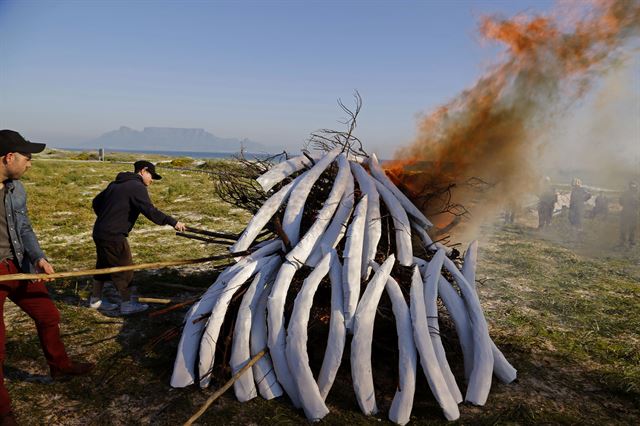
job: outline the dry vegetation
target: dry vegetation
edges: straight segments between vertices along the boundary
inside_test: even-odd
[[[479,292],[494,340],[519,372],[519,381],[510,385],[494,384],[486,407],[462,406],[460,424],[530,423],[573,424],[635,424],[640,416],[640,251],[613,251],[617,234],[615,214],[607,221],[586,221],[586,233],[577,240],[569,236],[565,218],[559,218],[549,231],[538,233],[526,219],[513,227],[487,227],[480,243]],[[136,424],[172,425],[184,422],[212,392],[193,389],[173,390],[168,386],[177,340],[169,340],[149,349],[148,344],[165,331],[180,324],[185,310],[157,317],[108,317],[86,308],[88,279],[57,281],[48,285],[62,314],[62,334],[71,354],[98,363],[93,376],[51,384],[32,321],[8,301],[4,307],[8,338],[5,370],[18,419],[24,424],[107,425]],[[94,217],[90,207],[92,198],[119,172],[131,168],[123,164],[64,160],[65,153],[38,157],[24,180],[29,194],[32,222],[49,257],[59,271],[93,267],[94,257],[91,229]],[[159,169],[165,179],[152,185],[151,195],[157,206],[191,225],[213,230],[240,232],[249,215],[216,199],[209,174]],[[331,411],[322,424],[357,424],[384,423],[396,380],[394,351],[380,346],[373,358],[377,397],[382,411],[378,418],[361,416],[351,389],[348,362],[344,362],[327,403]],[[175,237],[172,229],[159,227],[141,219],[130,238],[136,262],[146,262],[200,257],[223,252],[224,248]],[[301,424],[307,420],[285,400],[266,402],[259,399],[240,405],[230,391],[201,418],[200,424]],[[206,288],[216,276],[211,264],[140,273],[135,276],[143,295],[188,299],[196,294],[161,286],[174,283]],[[444,424],[440,410],[430,394],[424,377],[419,378],[412,424]],[[445,318],[443,335],[460,383],[461,357]],[[377,326],[375,340],[394,345],[394,331]],[[311,363],[323,357],[322,329],[315,350],[310,348]],[[227,370],[218,369],[213,390],[229,378]]]

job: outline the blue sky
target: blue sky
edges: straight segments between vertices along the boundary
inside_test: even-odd
[[[358,89],[365,101],[357,130],[367,149],[388,157],[397,146],[408,144],[415,133],[417,115],[445,102],[473,83],[497,57],[500,48],[480,42],[476,30],[480,15],[498,13],[509,17],[519,12],[547,12],[554,3],[546,0],[426,1],[208,1],[16,1],[0,0],[0,127],[18,130],[29,139],[46,141],[59,147],[91,139],[123,125],[140,130],[146,126],[201,127],[221,137],[246,137],[264,144],[300,149],[310,132],[322,127],[339,128],[342,115],[335,102],[338,97],[349,103],[353,89]]]

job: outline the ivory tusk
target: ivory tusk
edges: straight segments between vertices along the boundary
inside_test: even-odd
[[[307,419],[314,421],[320,420],[329,413],[309,365],[309,358],[307,352],[307,330],[309,318],[314,296],[321,281],[329,271],[331,259],[331,254],[327,253],[316,267],[304,281],[301,289],[296,297],[287,332],[286,347],[287,361],[294,381],[299,392],[299,397]]]
[[[282,224],[285,232],[289,238],[292,246],[296,245],[300,239],[300,225],[302,218],[302,214],[306,200],[314,184],[320,176],[333,161],[340,154],[341,148],[335,148],[329,152],[323,157],[308,171],[304,175],[291,192],[285,211]]]
[[[331,313],[328,339],[322,364],[317,381],[321,396],[325,400],[334,382],[338,370],[341,363],[346,339],[346,329],[344,321],[342,278],[342,266],[335,250],[331,248],[331,263],[329,273],[331,284]]]
[[[353,318],[360,297],[362,248],[365,225],[367,205],[368,200],[366,195],[361,199],[356,207],[351,223],[347,231],[344,251],[343,252],[344,265],[343,270],[343,281],[345,324],[347,330],[351,331]]]
[[[265,192],[268,191],[287,177],[300,170],[311,165],[311,160],[304,155],[302,155],[280,162],[256,179],[256,180],[261,186]]]
[[[439,366],[430,336],[426,316],[426,309],[424,303],[423,281],[417,268],[415,266],[412,277],[412,283],[410,293],[410,303],[414,337],[418,351],[422,367],[430,388],[434,396],[442,409],[446,419],[452,421],[459,418],[459,409],[457,404],[450,392],[446,381]]]
[[[199,367],[200,387],[204,388],[209,385],[211,378],[211,373],[215,360],[215,350],[220,330],[229,304],[233,296],[240,287],[255,273],[260,271],[264,268],[267,270],[277,265],[280,260],[278,255],[262,258],[250,263],[240,270],[227,284],[221,292],[215,303],[208,320],[200,343],[199,360]]]
[[[444,250],[438,250],[429,263],[423,280],[424,286],[424,300],[428,327],[437,360],[449,390],[456,403],[460,403],[464,400],[448,363],[439,333],[439,328],[437,304],[438,284],[445,255]]]
[[[382,234],[382,230],[379,195],[374,180],[359,163],[351,163],[351,169],[357,180],[362,193],[368,196],[367,213],[363,246],[362,267],[361,276],[363,280],[368,279],[371,269],[370,262],[374,260],[377,251],[377,247]]]
[[[407,198],[387,176],[380,166],[377,158],[375,154],[371,154],[369,161],[369,164],[372,175],[388,189],[392,192],[402,206],[407,212],[418,224],[424,228],[428,228],[432,226],[431,222],[427,219],[421,211],[416,207],[414,203]]]
[[[395,261],[395,257],[392,253],[385,261],[369,282],[357,308],[353,323],[353,337],[351,347],[351,370],[354,389],[358,404],[365,415],[374,415],[378,411],[375,399],[371,362],[371,349],[373,333],[373,327],[377,306]]]

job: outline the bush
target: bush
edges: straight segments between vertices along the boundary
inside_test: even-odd
[[[192,165],[194,161],[190,158],[186,158],[182,157],[184,158],[178,158],[171,160],[170,165],[174,167],[188,167]]]
[[[208,159],[198,166],[199,169],[206,170],[211,170],[215,171],[220,170],[220,169],[225,167],[227,162],[224,160],[217,160]]]
[[[97,153],[89,152],[82,152],[77,154],[70,157],[70,159],[75,160],[87,161],[88,160],[98,160],[98,157]]]

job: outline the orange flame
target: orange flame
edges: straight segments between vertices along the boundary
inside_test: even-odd
[[[518,16],[509,20],[494,16],[482,18],[479,29],[484,38],[504,43],[507,47],[505,60],[493,68],[471,88],[424,117],[419,121],[418,136],[412,145],[398,150],[393,161],[384,166],[398,181],[415,193],[423,193],[430,188],[453,183],[458,184],[453,190],[454,201],[470,207],[478,194],[463,185],[470,177],[478,178],[495,185],[481,201],[484,208],[517,201],[518,195],[528,190],[535,190],[538,177],[534,165],[539,150],[544,148],[540,141],[547,128],[556,121],[563,111],[586,93],[595,79],[611,67],[625,42],[640,32],[640,3],[632,0],[604,0],[590,3],[583,15],[569,23],[570,30],[562,30],[558,19],[551,16]],[[432,205],[425,210],[429,213],[442,211],[442,206]]]

